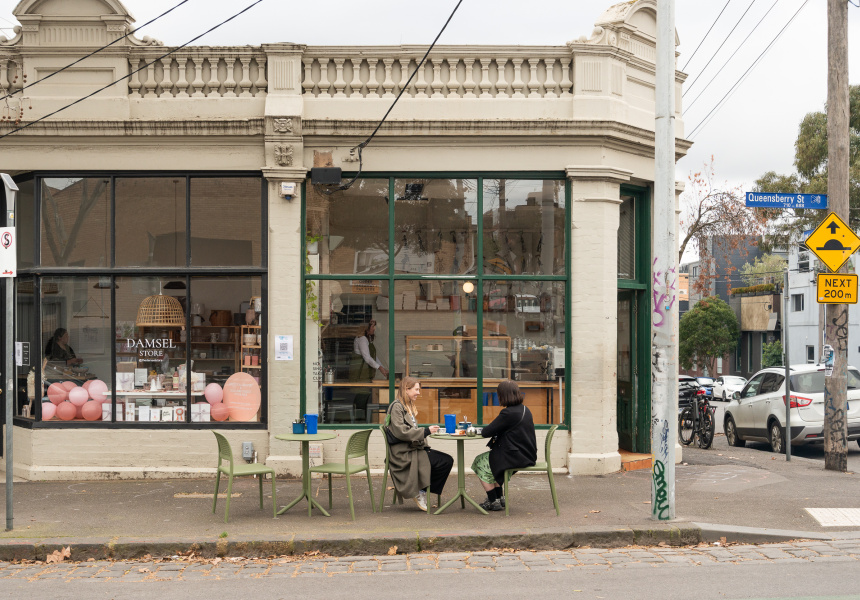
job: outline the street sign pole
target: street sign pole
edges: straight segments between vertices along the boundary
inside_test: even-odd
[[[827,122],[828,150],[828,191],[832,213],[846,222],[842,234],[854,234],[847,225],[849,218],[849,108],[848,55],[848,3],[844,0],[828,0],[828,99]],[[841,303],[826,306],[826,343],[834,349],[834,366],[832,375],[825,378],[824,448],[825,452],[825,469],[847,472],[847,359],[848,337],[848,304]],[[838,229],[831,226],[831,239],[824,245],[835,248],[836,244],[832,242]],[[849,254],[833,272],[847,273],[845,267]],[[833,226],[832,215],[828,215],[824,222],[830,222]],[[856,248],[856,241],[848,247]],[[845,243],[839,242],[844,249]]]
[[[675,110],[674,103],[676,82],[675,69],[675,0],[657,0],[657,16],[655,132],[654,233],[651,278],[653,285],[651,368],[652,387],[651,391],[652,519],[662,521],[675,519],[675,451],[677,436],[677,389],[678,383],[677,354],[678,304],[676,300],[677,288],[677,252],[675,226]]]
[[[784,442],[787,463],[791,460],[791,454],[790,431],[791,431],[790,420],[791,391],[790,384],[789,333],[790,296],[789,279],[789,270],[786,266],[784,276],[784,287],[783,291],[784,301],[784,306],[782,324],[782,330],[784,357],[785,381],[785,426]]]
[[[3,277],[5,298],[4,374],[6,379],[5,414],[6,502],[6,530],[10,532],[13,528],[13,429],[14,409],[16,400],[15,387],[15,372],[13,334],[14,328],[13,295],[14,277]],[[6,199],[6,226],[12,229],[15,225],[15,203],[18,187],[7,173],[1,173],[0,177],[3,181]]]

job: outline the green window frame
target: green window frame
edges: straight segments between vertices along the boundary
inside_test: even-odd
[[[388,249],[389,265],[387,275],[375,276],[371,278],[388,282],[390,290],[394,290],[396,281],[431,281],[441,279],[474,283],[476,290],[484,290],[484,281],[529,281],[560,282],[564,283],[565,323],[565,381],[563,398],[564,414],[563,422],[558,424],[561,429],[570,429],[571,392],[569,382],[571,370],[571,316],[569,300],[571,293],[571,183],[563,171],[530,172],[435,172],[431,173],[411,172],[364,173],[361,178],[374,179],[388,178]],[[565,229],[564,264],[564,275],[508,275],[483,273],[483,219],[477,218],[477,272],[473,275],[462,276],[454,275],[394,274],[395,228],[395,180],[404,178],[439,179],[473,179],[477,181],[478,215],[483,215],[484,179],[554,180],[564,182],[565,208],[564,225]],[[345,281],[357,279],[355,274],[322,275],[306,273],[303,259],[300,264],[301,290],[306,289],[306,283],[314,281],[337,280]],[[307,407],[307,353],[300,352],[299,414],[305,414]],[[301,188],[301,257],[306,256],[307,209],[307,186],[312,184],[306,179]],[[483,344],[477,344],[477,398],[483,397]],[[306,293],[300,295],[300,347],[306,347]],[[378,428],[378,424],[320,424],[319,429],[357,429]],[[395,309],[388,312],[388,343],[392,353],[395,346]],[[483,305],[477,302],[477,339],[483,339]],[[390,369],[388,380],[388,393],[391,398],[396,391],[394,369]],[[483,402],[477,402],[478,423],[483,421]],[[536,429],[549,429],[552,424],[536,425]],[[343,173],[343,179],[351,179],[356,173]]]

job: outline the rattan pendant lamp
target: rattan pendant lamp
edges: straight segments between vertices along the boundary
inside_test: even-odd
[[[172,327],[185,328],[185,315],[182,306],[176,298],[159,294],[144,298],[139,307],[136,322],[136,326],[141,327]]]

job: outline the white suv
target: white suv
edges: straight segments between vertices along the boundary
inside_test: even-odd
[[[769,442],[774,452],[784,452],[785,412],[784,366],[762,369],[752,377],[740,392],[735,392],[730,403],[725,408],[724,429],[729,445],[742,447],[746,441],[760,441]],[[790,368],[791,390],[790,439],[793,446],[823,442],[825,367],[817,365],[798,365]],[[848,439],[860,442],[860,371],[850,366],[847,373],[848,393],[847,422]]]

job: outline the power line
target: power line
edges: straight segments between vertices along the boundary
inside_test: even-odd
[[[450,22],[460,6],[463,0],[459,0],[457,4],[443,26],[415,69],[410,75],[408,79],[387,111],[374,130],[366,140],[355,146],[352,150],[358,150],[359,169],[355,176],[348,182],[330,190],[320,187],[319,190],[328,195],[348,189],[352,186],[362,173],[362,151],[371,141],[375,136],[403,94],[408,88],[412,80],[424,63]]]
[[[6,99],[54,76],[72,67],[115,44],[165,16],[190,0],[183,0],[168,10],[135,29],[131,30],[127,33],[104,46],[96,50],[50,74],[4,96],[0,100],[1,101]]]
[[[0,140],[23,130],[86,100],[141,71],[182,49],[243,14],[265,0],[256,0],[252,4],[206,31],[185,43],[180,46],[174,48],[137,69],[101,88],[60,108],[29,123],[0,136]]]
[[[686,68],[692,60],[716,24],[731,1],[732,0],[727,0],[727,1],[723,8],[717,16],[715,20],[711,25],[707,32],[689,58],[681,70],[686,72]]]
[[[760,61],[773,45],[780,37],[801,11],[804,7],[808,4],[809,0],[805,0],[804,2],[780,31],[744,73],[714,107],[699,123],[689,134],[689,138],[692,138],[696,133],[715,112],[722,106],[724,102],[737,88]]]
[[[700,72],[693,81],[683,93],[682,98],[690,90],[704,73],[707,68],[728,40],[757,0],[752,0],[750,4],[738,20],[734,26]]]
[[[750,32],[728,59],[718,71],[710,80],[702,91],[683,111],[682,115],[686,113],[695,103],[699,99],[703,96],[705,92],[734,57],[743,46],[749,39],[758,27],[777,4],[778,0],[774,0],[774,2],[768,10]]]

